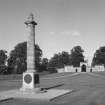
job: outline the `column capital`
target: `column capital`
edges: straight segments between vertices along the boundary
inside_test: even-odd
[[[31,24],[35,26],[36,25],[38,24],[35,22],[33,13],[30,13],[30,14],[25,22],[26,26],[27,25]]]

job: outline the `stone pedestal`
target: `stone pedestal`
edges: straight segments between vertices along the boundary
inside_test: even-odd
[[[24,72],[23,75],[23,82],[22,86],[23,90],[32,89],[33,90],[35,88],[39,88],[39,75],[34,73],[35,72]]]

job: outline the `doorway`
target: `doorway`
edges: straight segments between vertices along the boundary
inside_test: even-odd
[[[84,63],[81,67],[81,72],[86,72],[86,65]]]

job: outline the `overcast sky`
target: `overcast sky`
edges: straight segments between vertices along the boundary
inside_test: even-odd
[[[49,58],[55,53],[61,52],[62,51],[66,51],[70,52],[70,51],[74,46],[79,45],[85,50],[85,55],[88,56],[93,56],[94,53],[96,49],[97,49],[101,46],[105,46],[105,0],[0,0],[0,49],[5,49],[8,51],[12,50],[15,45],[20,42],[27,40],[27,36],[26,27],[24,23],[31,11],[35,16],[35,20],[38,24],[36,27],[36,43],[38,43],[40,47],[43,51],[43,56]]]

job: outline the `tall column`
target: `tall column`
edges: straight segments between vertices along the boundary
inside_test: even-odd
[[[30,14],[26,22],[25,23],[27,26],[28,31],[28,35],[27,48],[27,71],[31,72],[29,71],[35,72],[36,71],[35,68],[35,47],[34,49],[35,45],[35,25],[36,25],[38,24],[34,21],[34,17],[33,14]]]
[[[38,24],[34,21],[34,17],[33,14],[30,14],[26,22],[24,23],[27,25],[28,33],[27,48],[27,68],[26,72],[23,73],[23,85],[21,89],[21,90],[25,90],[25,92],[28,88],[28,90],[32,90],[32,91],[36,89],[36,90],[39,89],[37,90],[41,89],[39,87],[39,75],[40,74],[36,73],[35,62],[35,25],[36,25]]]

